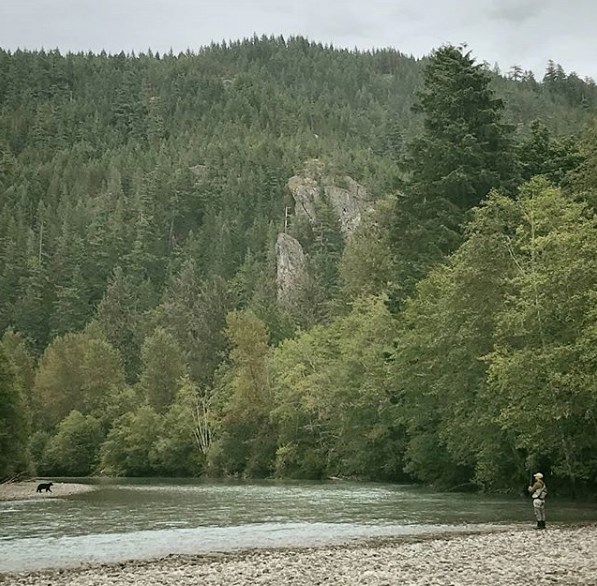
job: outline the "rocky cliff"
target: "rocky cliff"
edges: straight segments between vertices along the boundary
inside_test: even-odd
[[[289,179],[287,187],[294,201],[294,214],[297,219],[305,218],[312,225],[317,222],[317,205],[323,201],[329,203],[337,216],[344,238],[349,239],[361,221],[362,215],[371,205],[371,200],[365,188],[349,176],[335,177],[326,174],[324,165],[319,161],[313,160],[307,162],[303,171]]]
[[[288,223],[291,227],[294,222],[306,222],[312,226],[317,224],[317,209],[322,204],[327,204],[337,217],[340,229],[345,240],[349,240],[360,223],[364,212],[371,207],[371,200],[365,188],[349,176],[335,177],[326,173],[325,166],[318,160],[307,161],[302,172],[290,178],[287,184],[288,191],[292,198],[292,206],[290,210]],[[279,302],[286,306],[296,300],[309,282],[307,258],[300,241],[286,233],[278,234],[276,246],[278,297]]]
[[[308,273],[306,267],[306,258],[301,245],[298,240],[285,233],[280,233],[277,238],[276,247],[277,269],[277,281],[278,301],[283,305],[287,307],[292,305],[300,295],[308,283]]]

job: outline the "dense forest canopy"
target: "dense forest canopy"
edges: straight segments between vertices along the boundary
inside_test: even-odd
[[[444,46],[419,61],[391,49],[366,52],[340,50],[300,38],[262,37],[179,54],[62,54],[58,51],[0,52],[0,479],[27,474],[199,475],[312,478],[341,477],[428,482],[444,488],[474,486],[489,490],[513,490],[538,466],[565,491],[597,487],[597,329],[597,240],[595,210],[597,203],[597,87],[550,61],[542,81],[516,67],[504,76],[460,47]],[[280,295],[281,247],[291,244],[297,251],[302,278]],[[344,215],[354,195],[367,194],[347,225]],[[312,195],[312,210],[297,196]]]

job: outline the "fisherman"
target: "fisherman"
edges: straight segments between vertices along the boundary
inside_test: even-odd
[[[543,473],[538,472],[533,475],[534,483],[528,487],[528,492],[530,493],[533,500],[533,505],[535,516],[537,520],[537,529],[546,529],[545,504],[545,499],[547,495],[547,489],[543,477]]]

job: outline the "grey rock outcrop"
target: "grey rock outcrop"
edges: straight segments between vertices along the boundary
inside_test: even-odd
[[[306,258],[300,242],[291,236],[285,233],[280,233],[277,238],[276,247],[277,269],[277,285],[278,301],[285,306],[291,305],[297,298],[305,288],[308,282],[308,274],[306,268]]]
[[[321,195],[320,188],[317,182],[313,177],[296,175],[288,180],[287,187],[294,201],[294,214],[297,219],[306,219],[310,224],[314,224],[317,220],[316,213],[316,204],[320,201]]]
[[[370,202],[369,197],[364,187],[348,176],[344,176],[343,181],[345,187],[340,187],[332,183],[325,185],[324,189],[328,200],[332,206],[340,222],[340,226],[345,239],[349,239],[361,222],[363,213],[370,207]]]
[[[308,161],[303,171],[289,179],[287,187],[294,201],[294,214],[297,220],[305,219],[313,226],[317,221],[317,206],[322,200],[331,205],[339,222],[342,233],[348,241],[361,221],[363,213],[371,207],[371,201],[366,189],[349,176],[334,178],[325,174],[324,166],[319,160]]]
[[[316,227],[318,220],[317,215],[321,205],[325,205],[333,211],[345,241],[350,239],[359,225],[366,211],[371,208],[371,200],[365,188],[349,176],[336,177],[326,174],[324,163],[315,159],[306,162],[303,170],[288,180],[287,189],[292,198],[288,210],[290,211],[286,224],[291,226],[296,222],[299,226],[306,223]],[[298,299],[309,283],[306,255],[299,241],[285,232],[279,235],[276,243],[278,300],[283,305],[289,307]]]

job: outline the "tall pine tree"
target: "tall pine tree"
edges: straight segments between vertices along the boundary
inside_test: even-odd
[[[424,116],[422,132],[407,145],[405,163],[410,175],[404,196],[399,199],[394,227],[394,236],[399,272],[398,276],[403,295],[409,294],[415,282],[426,273],[428,267],[456,249],[461,240],[462,226],[468,210],[479,204],[492,188],[512,189],[518,181],[518,170],[511,138],[512,129],[502,121],[503,101],[495,97],[490,85],[491,78],[488,71],[461,48],[448,45],[433,52],[424,72],[424,85],[413,108]]]

